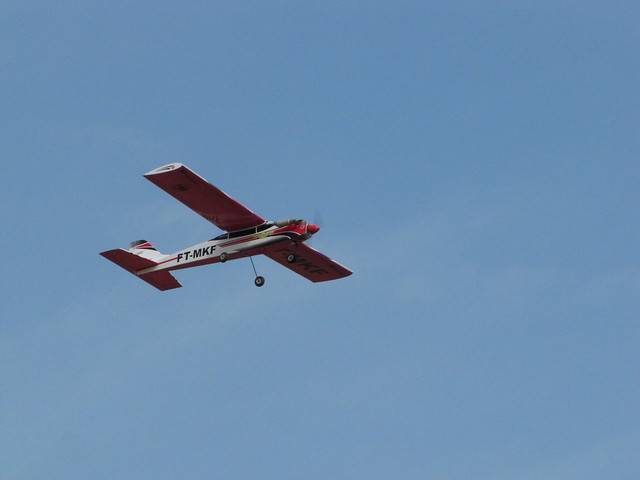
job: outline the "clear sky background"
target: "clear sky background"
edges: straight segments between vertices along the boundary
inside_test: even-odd
[[[636,479],[640,477],[640,328],[639,186],[640,182],[640,5],[634,1],[559,1],[291,2],[3,2],[0,8],[2,205],[0,323],[0,478],[5,479],[524,479]],[[267,219],[322,217],[324,226],[312,245],[355,271],[348,279],[315,285],[262,256],[255,262],[267,285],[257,290],[248,259],[176,273],[185,288],[160,293],[97,254],[145,238],[166,254],[216,236],[220,231],[143,178],[143,173],[172,161],[185,164]]]

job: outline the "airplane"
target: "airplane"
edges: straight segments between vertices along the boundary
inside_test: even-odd
[[[320,227],[299,219],[291,219],[276,221],[267,221],[238,202],[181,163],[174,163],[154,169],[143,176],[225,232],[212,239],[168,255],[160,253],[150,242],[143,240],[132,242],[128,251],[122,248],[101,252],[103,256],[161,291],[183,287],[171,272],[177,270],[249,257],[255,274],[255,286],[264,286],[265,279],[257,274],[252,257],[261,254],[266,256],[313,282],[323,282],[347,277],[353,272],[304,243],[319,231]]]

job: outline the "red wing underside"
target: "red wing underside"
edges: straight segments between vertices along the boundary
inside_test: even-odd
[[[351,275],[352,271],[339,264],[316,250],[304,244],[289,245],[274,244],[264,249],[264,254],[289,269],[313,282],[320,282],[338,279]],[[290,253],[296,255],[296,259],[294,263],[287,263],[287,257]]]
[[[158,168],[144,175],[147,179],[221,229],[227,231],[236,231],[261,225],[265,220],[214,186],[182,164],[177,163]]]

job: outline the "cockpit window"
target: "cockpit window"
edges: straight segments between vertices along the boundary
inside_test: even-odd
[[[262,224],[248,229],[240,230],[232,232],[224,233],[212,239],[213,240],[222,240],[227,239],[236,238],[257,233],[266,230],[274,225],[273,222],[266,222]]]

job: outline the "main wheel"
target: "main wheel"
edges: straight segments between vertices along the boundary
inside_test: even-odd
[[[264,285],[265,281],[264,277],[260,276],[257,276],[254,282],[257,287],[260,287]]]
[[[286,258],[287,262],[291,264],[295,262],[297,258],[298,257],[294,254],[288,254]]]
[[[226,262],[228,258],[228,254],[225,252],[223,252],[219,257],[220,262],[222,263]]]

